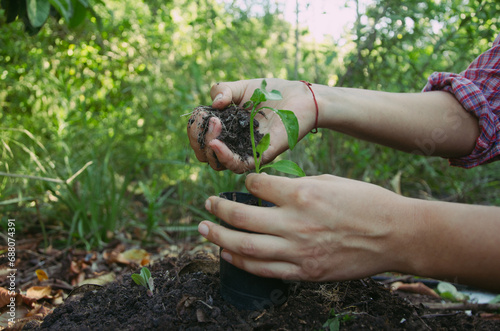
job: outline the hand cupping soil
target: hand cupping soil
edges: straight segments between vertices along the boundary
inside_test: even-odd
[[[222,125],[222,130],[217,139],[224,143],[232,152],[240,156],[241,160],[245,161],[248,157],[252,157],[252,151],[250,133],[249,127],[250,123],[250,116],[249,112],[233,104],[225,109],[221,110],[207,106],[200,106],[195,109],[189,121],[188,128],[194,123],[197,116],[202,116],[202,121],[199,121],[198,128],[199,132],[197,141],[201,149],[206,148],[206,137],[209,127],[211,117],[217,117],[220,121]],[[254,130],[255,144],[257,145],[263,136],[259,131],[259,123],[257,119],[254,119]]]

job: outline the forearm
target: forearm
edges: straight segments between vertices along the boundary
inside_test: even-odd
[[[446,92],[406,93],[391,93],[358,89],[342,88],[335,88],[318,85],[314,85],[320,109],[320,127],[327,128],[359,138],[381,144],[404,151],[419,154],[449,157],[455,157],[467,155],[473,150],[479,133],[478,119],[466,112],[458,101],[450,94]]]
[[[413,199],[409,199],[414,211],[414,217],[413,222],[406,221],[401,226],[408,226],[415,231],[406,239],[409,244],[404,260],[406,264],[401,271],[412,274],[466,284],[496,291],[500,291],[500,250],[498,244],[498,236],[500,232],[500,208],[489,206],[480,206]]]

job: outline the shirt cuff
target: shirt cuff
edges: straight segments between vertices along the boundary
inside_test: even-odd
[[[474,81],[467,78],[464,73],[458,74],[442,72],[434,72],[428,79],[428,84],[424,87],[423,92],[440,90],[452,93],[455,97],[462,105],[466,111],[479,118],[480,134],[476,141],[476,146],[470,155],[457,158],[449,158],[450,165],[466,168],[471,168],[481,164],[488,163],[500,159],[500,121],[490,102],[498,93],[497,88],[493,88],[489,86],[487,77],[482,76],[480,81]],[[496,80],[498,83],[498,76]]]

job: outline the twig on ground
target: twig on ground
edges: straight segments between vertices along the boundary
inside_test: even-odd
[[[493,312],[500,312],[500,304],[478,303],[465,302],[463,303],[443,303],[429,302],[427,303],[421,303],[424,307],[430,310],[470,310],[474,311]]]

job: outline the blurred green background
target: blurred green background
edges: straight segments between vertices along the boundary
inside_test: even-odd
[[[307,80],[319,84],[400,92],[419,92],[433,71],[461,72],[478,55],[489,48],[500,31],[500,3],[496,0],[473,1],[443,0],[418,1],[356,0],[334,1],[338,6],[350,8],[356,14],[340,36],[316,38],[304,23],[297,25],[283,14],[286,6],[296,5],[295,1],[249,0],[245,1],[187,0],[102,1],[70,0],[80,16],[78,23],[71,22],[68,12],[58,13],[53,9],[45,23],[37,28],[19,19],[9,23],[7,1],[2,1],[0,9],[0,209],[2,229],[9,218],[17,219],[18,233],[44,233],[44,245],[96,247],[116,238],[149,243],[180,240],[193,235],[199,220],[209,218],[202,205],[207,197],[222,191],[243,189],[244,175],[213,171],[206,165],[198,162],[190,148],[186,134],[187,115],[197,106],[211,104],[209,89],[214,82],[266,77]],[[450,167],[447,160],[407,154],[354,139],[334,132],[322,131],[316,135],[310,135],[284,156],[294,160],[310,175],[329,173],[375,183],[407,196],[470,203],[500,205],[500,164],[494,163],[468,170]],[[301,1],[294,12],[300,23],[313,6],[330,1]]]

